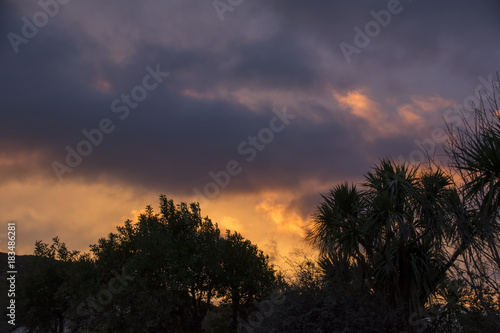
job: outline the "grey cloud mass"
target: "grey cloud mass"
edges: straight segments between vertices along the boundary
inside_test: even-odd
[[[81,179],[91,183],[106,175],[122,182],[162,191],[186,194],[210,181],[209,172],[222,170],[229,160],[238,160],[244,168],[242,174],[235,178],[223,193],[245,192],[279,188],[294,191],[307,179],[327,184],[344,179],[357,179],[379,158],[389,155],[408,155],[415,147],[414,139],[428,137],[447,107],[439,107],[422,115],[423,119],[433,119],[420,127],[408,125],[408,131],[384,130],[384,123],[397,128],[400,107],[411,100],[411,96],[439,97],[458,103],[474,92],[480,75],[485,77],[500,69],[500,46],[498,42],[500,5],[497,1],[400,1],[403,8],[359,54],[352,54],[352,63],[347,63],[339,46],[342,41],[354,45],[355,25],[361,28],[373,18],[370,12],[386,9],[388,1],[245,1],[232,12],[224,13],[225,19],[221,22],[210,1],[73,1],[59,7],[59,12],[15,53],[6,35],[11,32],[21,35],[22,16],[30,18],[41,8],[34,1],[7,1],[0,3],[0,141],[1,157],[38,153],[25,170],[9,163],[2,165],[0,183],[15,178],[24,179],[38,172],[58,183],[51,164],[54,160],[64,163],[67,145],[74,147],[85,138],[81,131],[98,127],[101,119],[110,118],[116,128],[70,173],[64,174],[64,179]],[[111,108],[113,101],[142,82],[147,66],[157,66],[169,74],[123,121]],[[280,110],[285,106],[296,117],[249,163],[238,151],[238,145],[269,125],[274,107]],[[355,111],[361,104],[341,104],[340,99],[350,91],[359,91],[383,112],[386,118]],[[304,197],[308,203],[318,196],[312,188]]]

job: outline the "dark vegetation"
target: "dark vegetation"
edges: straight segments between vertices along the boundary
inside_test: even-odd
[[[31,255],[20,255],[16,257],[16,268],[19,275],[24,275],[28,273],[33,264],[34,257]],[[8,295],[9,285],[5,279],[0,283],[0,307],[2,310],[2,316],[7,311],[3,309],[6,309],[9,305],[9,300]],[[7,275],[7,271],[9,270],[7,265],[8,259],[8,254],[0,252],[0,262],[3,263],[0,267],[0,274],[3,280]],[[5,316],[4,315],[5,320],[0,321],[0,332],[8,332],[13,328],[7,321],[11,319]]]
[[[177,204],[160,195],[160,211],[157,215],[149,205],[136,223],[129,221],[91,247],[89,254],[70,251],[55,237],[52,244],[37,242],[30,269],[22,274],[20,321],[34,332],[62,332],[64,328],[77,332],[395,332],[500,332],[500,285],[497,277],[500,270],[499,240],[500,176],[500,121],[496,96],[490,96],[477,108],[474,123],[463,120],[463,127],[448,124],[449,139],[445,147],[450,163],[444,166],[430,159],[427,165],[411,165],[384,158],[368,172],[362,184],[340,184],[324,195],[312,219],[306,240],[318,250],[318,257],[290,263],[294,273],[286,278],[269,263],[269,258],[253,244],[234,231],[221,234],[217,224],[202,216],[198,204]]]

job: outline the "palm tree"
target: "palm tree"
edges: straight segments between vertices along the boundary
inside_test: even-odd
[[[500,203],[500,110],[498,98],[487,96],[489,106],[488,110],[483,100],[475,110],[474,124],[463,118],[464,128],[458,128],[448,125],[448,139],[446,150],[450,159],[450,166],[458,172],[464,186],[466,198],[472,202],[481,212],[490,217],[498,218]],[[500,95],[500,88],[496,88]]]
[[[323,201],[317,208],[307,239],[310,243],[317,247],[324,258],[339,258],[361,269],[366,289],[382,297],[395,307],[402,309],[405,315],[420,310],[433,292],[447,278],[447,273],[470,243],[463,240],[459,233],[453,233],[460,224],[462,211],[458,209],[450,210],[449,207],[460,201],[451,179],[443,170],[422,169],[418,166],[412,167],[406,164],[397,164],[389,159],[383,159],[365,177],[365,182],[360,190],[356,185],[341,184],[332,189],[327,195],[323,195]]]
[[[473,285],[475,281],[482,285],[485,281],[499,293],[498,277],[494,274],[500,270],[500,212],[500,92],[500,87],[496,81],[493,85],[493,93],[484,97],[478,106],[474,105],[475,114],[474,121],[469,122],[465,117],[462,118],[464,126],[460,128],[447,124],[448,139],[445,149],[450,160],[449,167],[456,171],[461,184],[464,200],[474,216],[471,220],[474,227],[475,238],[473,245],[468,254],[468,278]],[[497,73],[497,82],[500,78]]]

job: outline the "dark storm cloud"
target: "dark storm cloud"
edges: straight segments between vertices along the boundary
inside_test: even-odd
[[[347,64],[339,47],[341,41],[353,44],[354,26],[362,26],[372,18],[369,11],[386,9],[387,2],[276,1],[246,2],[231,12],[224,13],[228,19],[221,23],[211,5],[188,1],[166,5],[152,0],[142,5],[111,2],[101,6],[104,13],[117,12],[106,24],[114,27],[114,39],[97,38],[89,31],[94,23],[91,18],[75,23],[65,16],[55,17],[15,55],[5,35],[11,31],[20,32],[22,13],[12,5],[2,11],[0,62],[2,76],[0,106],[1,110],[0,139],[15,151],[43,151],[38,168],[57,181],[50,164],[54,160],[64,162],[66,145],[73,147],[84,138],[81,131],[96,128],[102,118],[110,118],[116,127],[71,174],[65,174],[64,178],[82,178],[90,182],[108,174],[122,181],[163,191],[190,193],[193,187],[201,187],[210,180],[208,172],[222,170],[228,161],[234,159],[242,162],[243,172],[225,189],[226,193],[271,188],[296,188],[303,180],[314,179],[320,182],[359,177],[380,157],[407,152],[414,148],[412,133],[371,141],[364,139],[363,132],[367,127],[340,109],[334,100],[327,107],[316,101],[328,95],[326,86],[339,90],[369,87],[373,97],[380,102],[386,97],[394,97],[401,101],[407,100],[409,95],[427,95],[442,94],[445,98],[461,100],[472,92],[478,75],[486,75],[499,68],[498,23],[498,6],[495,1],[475,4],[463,1],[446,2],[402,1],[404,8],[360,54],[354,54],[352,64]],[[237,148],[240,143],[269,125],[273,107],[280,109],[285,105],[297,117],[250,163],[246,163]],[[171,74],[122,122],[110,107],[112,101],[142,82],[146,66],[154,66]],[[164,11],[164,22],[158,22],[157,31],[147,32],[141,29],[150,20],[142,11],[146,7]],[[308,95],[307,99],[285,102],[273,99],[282,92]],[[248,89],[254,108],[235,97],[240,89]],[[120,33],[121,27],[142,32],[136,39]],[[189,39],[198,34],[208,35],[208,42]],[[121,43],[128,44],[129,54],[115,48]],[[88,7],[99,10],[99,2],[88,1]],[[162,24],[176,23],[171,29],[162,30]],[[311,120],[309,114],[319,114],[320,121]],[[124,53],[123,61],[115,61],[113,57]],[[248,29],[256,29],[252,38],[248,37]],[[162,34],[172,37],[170,42],[162,39]],[[261,24],[270,30],[260,31]],[[38,10],[34,4],[30,13]],[[178,15],[187,15],[180,21]],[[22,177],[18,172],[10,174]]]
[[[402,94],[421,92],[429,93],[443,91],[450,95],[457,92],[457,80],[466,80],[473,85],[478,75],[485,75],[498,69],[500,47],[494,42],[495,31],[500,31],[500,22],[497,18],[500,13],[500,4],[496,1],[482,1],[473,4],[469,1],[407,1],[401,0],[402,12],[391,17],[391,22],[358,54],[352,55],[352,62],[348,67],[353,70],[349,73],[351,87],[362,82],[370,87],[379,88],[391,91],[395,88]],[[344,42],[354,45],[354,27],[358,26],[363,30],[366,23],[374,20],[369,11],[386,10],[388,1],[366,1],[342,2],[316,1],[310,2],[294,1],[269,3],[281,16],[287,28],[297,33],[308,33],[317,43],[330,46],[342,58],[339,43]]]

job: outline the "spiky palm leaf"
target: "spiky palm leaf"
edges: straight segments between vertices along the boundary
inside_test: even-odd
[[[307,239],[313,244],[317,246],[322,254],[321,265],[332,277],[332,269],[336,264],[338,269],[352,269],[357,266],[362,270],[365,282],[368,287],[397,306],[407,306],[414,310],[418,310],[444,277],[441,273],[450,267],[455,258],[444,249],[455,239],[448,236],[456,227],[454,214],[446,212],[451,202],[460,201],[451,187],[452,183],[450,177],[443,170],[431,170],[423,171],[418,167],[412,167],[406,164],[398,164],[389,159],[383,159],[367,174],[363,190],[358,190],[355,185],[342,184],[337,186],[327,195],[323,196],[324,201],[320,204],[314,216],[312,227]]]

